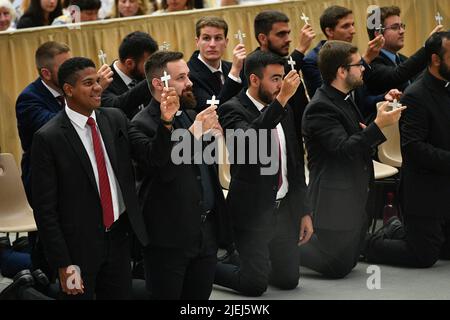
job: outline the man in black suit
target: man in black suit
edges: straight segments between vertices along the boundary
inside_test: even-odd
[[[21,92],[16,101],[16,113],[18,130],[23,152],[21,164],[23,182],[28,201],[32,206],[32,190],[31,185],[32,175],[31,164],[33,135],[46,123],[64,108],[65,100],[61,89],[58,83],[58,72],[60,65],[71,57],[70,49],[66,44],[50,41],[42,44],[36,51],[35,56],[36,66],[39,76],[35,81],[30,84]],[[32,257],[33,268],[40,268],[45,272],[49,279],[53,279],[55,274],[48,266],[42,254],[41,248],[35,232],[30,232],[29,234]],[[109,66],[105,65],[100,68],[98,72],[102,79],[101,86],[105,89],[112,81],[112,72]]]
[[[119,48],[119,60],[114,61],[111,66],[114,73],[112,84],[102,93],[102,107],[112,107],[121,109],[126,115],[130,119],[147,105],[151,101],[151,96],[145,78],[144,65],[147,60],[158,48],[156,41],[148,34],[140,31],[136,31],[127,35],[123,40]]]
[[[448,191],[450,187],[450,132],[448,124],[450,117],[450,49],[450,31],[435,33],[426,43],[425,47],[428,58],[428,68],[423,76],[407,88],[400,102],[408,107],[400,122],[401,145],[403,161],[400,192],[402,213],[405,227],[393,228],[390,224],[375,234],[369,239],[366,254],[367,260],[372,263],[381,263],[422,268],[431,267],[440,258],[450,259],[450,206],[448,200]]]
[[[256,51],[248,56],[245,67],[249,88],[219,107],[220,122],[227,131],[227,146],[240,146],[239,140],[245,139],[243,148],[228,150],[235,155],[231,165],[231,179],[227,202],[232,216],[235,244],[239,254],[240,266],[219,263],[216,272],[215,283],[252,296],[260,296],[265,292],[269,283],[281,289],[287,290],[297,288],[299,277],[298,246],[300,229],[300,244],[307,243],[312,233],[312,223],[306,203],[306,188],[304,172],[303,150],[298,142],[293,121],[293,113],[288,101],[295,93],[300,83],[299,73],[293,70],[284,78],[284,59],[272,53],[260,51]],[[271,162],[269,169],[260,154],[265,146]],[[236,130],[233,137],[228,136],[228,130]],[[249,159],[259,155],[255,162]],[[256,138],[247,140],[247,135]]]
[[[388,101],[379,109],[376,119],[366,127],[358,108],[349,95],[350,91],[363,84],[363,75],[364,67],[356,47],[345,41],[327,41],[319,52],[319,65],[324,85],[318,90],[305,111],[303,118],[303,134],[307,150],[309,173],[308,198],[312,207],[315,234],[308,243],[300,247],[300,264],[331,278],[341,278],[347,275],[357,263],[361,245],[366,234],[367,224],[366,204],[368,196],[369,186],[373,181],[373,166],[371,157],[377,145],[383,142],[385,138],[380,129],[398,121],[403,108],[386,112]]]
[[[147,287],[154,299],[208,299],[211,293],[217,258],[217,249],[219,244],[226,245],[231,242],[231,229],[223,195],[215,167],[204,160],[205,145],[202,146],[205,134],[212,129],[221,130],[215,110],[218,106],[211,106],[197,114],[194,110],[196,102],[192,92],[192,83],[188,78],[189,70],[181,52],[167,52],[161,51],[152,55],[145,65],[146,76],[153,98],[149,106],[134,117],[132,124],[146,135],[154,146],[163,145],[163,149],[155,152],[150,164],[141,161],[137,161],[137,172],[139,179],[139,196],[149,237],[150,244],[144,250],[144,258]],[[180,98],[180,110],[174,110],[169,116],[160,112],[166,108],[164,100],[167,88],[162,77],[165,72],[170,78],[167,83]],[[173,130],[172,141],[169,134]]]
[[[34,214],[46,257],[50,266],[58,271],[61,289],[61,299],[129,299],[131,292],[131,280],[129,238],[129,233],[132,229],[144,246],[148,242],[147,235],[139,208],[130,153],[131,148],[138,157],[148,156],[147,145],[142,134],[128,129],[128,120],[120,111],[113,109],[99,109],[102,88],[99,84],[99,77],[91,60],[84,58],[71,58],[62,64],[58,72],[58,80],[67,102],[64,111],[59,113],[36,133],[33,140],[32,157],[33,178],[32,183]]]
[[[288,74],[292,67],[287,62],[289,55],[289,49],[291,41],[290,34],[291,30],[289,26],[289,18],[283,13],[278,11],[268,10],[260,13],[255,17],[254,24],[254,30],[255,36],[260,46],[255,50],[260,50],[266,52],[270,52],[286,59],[285,64],[285,74]],[[299,35],[299,41],[293,52],[290,55],[295,62],[294,68],[298,71],[302,69],[304,63],[303,59],[315,36],[315,32],[309,24],[305,24],[302,28]],[[290,100],[289,103],[293,110],[294,116],[294,122],[299,142],[301,144],[301,123],[302,115],[307,104],[308,100],[304,86],[300,85],[295,93]]]
[[[242,80],[240,76],[246,54],[246,50],[244,44],[238,44],[233,51],[233,63],[221,59],[229,41],[227,37],[228,29],[228,25],[222,18],[216,17],[202,17],[196,24],[196,43],[198,50],[195,51],[188,62],[188,66],[190,70],[190,78],[193,84],[193,90],[197,103],[197,111],[200,112],[206,107],[206,101],[214,95],[222,104],[237,94],[242,88]]]
[[[370,72],[366,72],[363,80],[372,94],[381,94],[391,89],[395,88],[403,92],[409,84],[416,78],[416,76],[426,68],[426,55],[423,47],[409,58],[399,53],[404,45],[405,30],[406,26],[402,21],[400,15],[400,8],[395,6],[379,8],[380,12],[381,30],[376,28],[367,28],[370,41],[382,34],[385,40],[379,56],[374,59],[370,64]],[[430,34],[440,31],[444,26],[438,25]]]

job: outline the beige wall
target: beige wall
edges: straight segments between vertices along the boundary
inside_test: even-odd
[[[275,9],[285,12],[291,20],[292,35],[295,43],[300,28],[303,24],[299,17],[303,11],[311,18],[310,22],[318,35],[317,41],[323,38],[319,23],[320,14],[327,7],[336,4],[351,8],[354,12],[357,31],[354,43],[365,50],[368,39],[365,27],[366,8],[371,4],[382,5],[399,5],[402,10],[402,19],[407,24],[406,43],[403,53],[409,55],[422,45],[435,24],[434,15],[438,10],[444,17],[444,24],[449,28],[450,8],[450,0],[307,0],[305,1],[287,1],[275,4],[255,6],[235,6],[222,9],[208,9],[157,16],[150,16],[117,20],[111,20],[83,25],[80,29],[69,29],[65,27],[52,28],[48,27],[25,30],[10,34],[6,33],[0,34],[0,151],[13,153],[18,162],[22,153],[18,136],[15,113],[15,100],[23,88],[37,77],[34,62],[34,53],[39,45],[50,40],[65,42],[71,47],[73,55],[90,57],[98,64],[97,54],[99,49],[103,49],[107,55],[108,63],[117,58],[117,52],[121,39],[127,34],[136,30],[148,32],[160,43],[166,41],[171,42],[171,50],[178,50],[184,52],[187,60],[195,49],[195,22],[199,17],[207,15],[220,15],[229,23],[230,44],[225,58],[230,59],[233,46],[238,42],[233,36],[239,28],[247,34],[245,43],[249,52],[258,46],[252,31],[254,15],[265,9]]]

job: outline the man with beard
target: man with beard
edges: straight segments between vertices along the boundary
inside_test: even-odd
[[[397,122],[404,107],[388,112],[388,101],[381,106],[374,121],[365,127],[363,120],[358,108],[348,93],[364,83],[362,79],[364,68],[356,47],[345,41],[327,41],[319,52],[319,66],[324,85],[318,90],[305,111],[303,118],[303,134],[307,150],[309,172],[308,199],[312,208],[315,234],[307,244],[300,246],[300,264],[331,278],[341,278],[347,275],[357,263],[361,246],[366,235],[367,223],[366,205],[368,196],[369,186],[373,181],[373,166],[371,157],[377,145],[383,142],[385,138],[380,129]]]
[[[151,54],[158,50],[158,46],[155,40],[147,33],[137,31],[129,34],[124,38],[119,48],[119,60],[114,61],[111,67],[114,73],[113,77],[114,79],[110,86],[102,93],[102,107],[113,107],[121,109],[126,115],[130,119],[148,104],[151,100],[151,96],[145,79],[144,64]]]
[[[313,231],[311,218],[306,204],[306,190],[303,154],[296,136],[292,110],[288,103],[300,84],[299,73],[292,69],[284,79],[284,58],[269,52],[255,51],[246,59],[245,70],[249,85],[248,90],[244,91],[224,104],[219,109],[220,122],[224,128],[235,130],[234,143],[227,141],[227,145],[240,146],[236,142],[244,138],[244,148],[229,150],[234,156],[231,166],[231,179],[227,201],[232,216],[235,244],[239,255],[240,265],[219,263],[216,272],[215,283],[235,290],[251,296],[261,296],[266,290],[269,283],[283,290],[289,290],[297,287],[299,279],[298,242],[302,244],[308,241]],[[271,161],[270,166],[273,170],[269,172],[260,152],[266,152]],[[251,159],[254,155],[259,156],[255,164]],[[254,142],[246,136],[256,135]],[[236,159],[246,159],[244,163]]]
[[[291,30],[289,26],[289,18],[283,13],[278,11],[268,10],[260,13],[255,17],[254,24],[254,32],[260,47],[255,50],[260,50],[266,52],[270,52],[285,58],[285,74],[288,74],[291,69],[291,65],[287,64],[289,56],[289,50],[291,41],[290,34]],[[305,24],[300,31],[298,44],[291,54],[292,59],[295,61],[295,70],[300,70],[303,65],[303,61],[305,53],[311,45],[312,41],[315,37],[315,32],[309,24]],[[293,110],[294,122],[299,143],[301,143],[301,120],[304,109],[308,103],[308,100],[303,85],[300,85],[295,93],[290,100],[289,103]]]
[[[155,148],[162,146],[152,159],[152,164],[137,162],[138,192],[150,238],[150,245],[143,249],[147,288],[154,299],[182,299],[187,300],[208,299],[211,293],[217,259],[217,249],[219,244],[226,245],[230,243],[231,231],[222,191],[214,165],[205,163],[203,157],[198,158],[204,151],[203,136],[212,129],[221,130],[215,110],[218,106],[210,106],[198,114],[193,110],[197,104],[192,92],[192,83],[188,77],[189,69],[180,52],[156,52],[145,64],[145,73],[153,98],[148,107],[135,116],[132,122],[135,127],[146,135]],[[180,98],[180,110],[169,117],[164,117],[160,110],[166,106],[160,104],[161,98],[167,94],[167,88],[161,78],[166,71],[170,78],[168,84]],[[166,130],[175,130],[172,138],[180,137],[177,141],[172,141]],[[200,151],[195,152],[200,145]]]
[[[408,107],[400,122],[401,145],[403,158],[400,194],[401,200],[402,216],[404,220],[404,226],[395,226],[392,221],[369,239],[366,251],[366,257],[368,262],[423,268],[432,267],[439,258],[450,259],[450,205],[448,201],[448,192],[450,188],[450,130],[448,124],[450,116],[450,31],[436,33],[426,42],[425,47],[428,58],[428,68],[422,77],[408,87],[400,101]]]

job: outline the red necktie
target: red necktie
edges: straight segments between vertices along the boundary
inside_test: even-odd
[[[275,141],[277,142],[278,146],[278,158],[279,162],[278,175],[278,191],[281,187],[282,183],[282,162],[281,151],[281,147],[279,139],[278,132],[277,128],[273,128],[272,131],[275,137]]]
[[[114,217],[111,192],[109,179],[106,166],[104,154],[101,142],[100,137],[97,130],[95,120],[89,116],[87,123],[91,129],[93,143],[95,156],[97,165],[97,169],[99,182],[100,196],[103,213],[103,221],[106,228],[108,228],[112,225],[114,221]]]

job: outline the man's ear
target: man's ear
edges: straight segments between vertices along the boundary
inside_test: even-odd
[[[259,33],[257,37],[258,41],[261,47],[262,46],[266,46],[267,44],[267,37],[268,39],[267,35],[263,34],[264,33]]]
[[[334,30],[328,27],[326,27],[325,30],[325,35],[327,39],[329,38],[333,38],[334,36]]]
[[[441,59],[438,54],[433,53],[431,57],[431,64],[434,66],[439,67],[441,63]]]
[[[151,84],[155,90],[159,91],[163,91],[163,84],[161,80],[157,78],[153,78],[151,82]]]
[[[40,74],[43,79],[49,81],[51,80],[51,71],[49,69],[45,68],[41,68],[40,70]]]
[[[252,84],[257,85],[255,86],[259,85],[260,80],[257,75],[253,74],[250,74],[250,76],[249,83]]]
[[[67,97],[72,97],[73,95],[73,87],[68,83],[64,83],[63,88],[64,95]]]
[[[127,70],[133,70],[135,68],[135,64],[136,64],[134,60],[131,58],[127,58],[126,60],[125,58],[124,65],[126,66]]]

